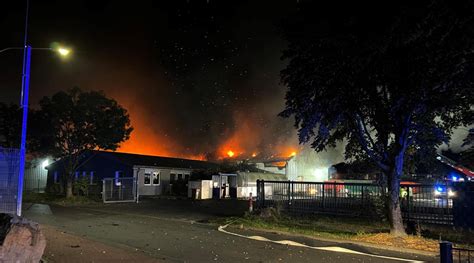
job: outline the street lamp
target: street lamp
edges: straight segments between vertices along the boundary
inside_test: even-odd
[[[21,132],[20,155],[20,161],[17,196],[17,215],[21,217],[22,203],[23,185],[25,168],[26,154],[26,137],[27,129],[28,107],[29,84],[30,80],[31,54],[31,50],[49,50],[58,52],[60,56],[65,57],[71,53],[70,49],[55,44],[52,48],[32,48],[28,43],[28,29],[29,7],[29,0],[26,0],[26,5],[24,35],[24,43],[23,47],[10,47],[0,50],[0,53],[10,50],[23,50],[22,86],[20,106],[23,110],[22,115],[22,128]]]
[[[18,216],[21,216],[23,187],[25,169],[26,155],[26,139],[27,129],[28,109],[29,87],[30,78],[31,58],[31,50],[48,50],[57,52],[60,56],[65,57],[70,54],[71,50],[64,47],[52,48],[33,48],[29,45],[26,44],[24,48],[18,47],[10,47],[0,50],[0,53],[10,50],[24,50],[23,62],[22,79],[22,83],[21,98],[20,105],[22,109],[22,128],[21,132],[20,153],[20,162],[18,182],[17,201],[17,207],[16,212]]]
[[[18,182],[17,203],[17,215],[21,217],[22,203],[23,185],[25,168],[26,156],[26,139],[27,129],[28,109],[29,87],[30,79],[31,57],[31,50],[46,50],[53,51],[57,52],[60,56],[65,57],[71,53],[70,49],[64,47],[50,48],[33,48],[29,45],[26,44],[24,48],[20,47],[10,47],[0,50],[0,53],[10,50],[24,50],[23,62],[22,79],[22,83],[21,98],[20,105],[22,109],[22,128],[21,132],[20,155],[20,162]]]

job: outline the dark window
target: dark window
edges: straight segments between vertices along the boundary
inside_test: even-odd
[[[159,185],[160,183],[160,173],[158,172],[153,172],[153,181],[152,179],[153,185]]]
[[[185,174],[185,181],[189,181],[189,174]]]
[[[144,185],[151,185],[151,174],[149,173],[145,173],[144,176]]]
[[[181,181],[183,178],[182,174],[178,174],[178,181]]]

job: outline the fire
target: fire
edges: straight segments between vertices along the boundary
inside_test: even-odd
[[[227,156],[231,158],[236,154],[231,150],[230,150],[228,151],[227,152]]]
[[[257,155],[258,154],[254,152],[253,154],[252,152],[252,157],[256,157]]]
[[[296,156],[297,153],[295,151],[291,152],[292,153],[288,156],[291,157]]]

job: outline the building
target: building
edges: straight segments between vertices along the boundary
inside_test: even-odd
[[[45,167],[50,163],[50,159],[46,157],[44,158],[34,158],[27,160],[25,172],[24,177],[24,192],[32,192],[43,193],[45,190],[47,182],[47,176],[48,172]]]
[[[173,192],[173,185],[185,184],[189,179],[192,172],[196,170],[216,169],[218,164],[203,161],[156,156],[100,151],[87,151],[82,153],[79,159],[79,164],[75,172],[75,182],[80,181],[87,184],[87,194],[101,196],[103,189],[102,183],[104,179],[115,181],[114,186],[121,186],[119,182],[123,178],[133,178],[136,196],[142,196],[159,195]],[[64,166],[68,160],[60,160],[47,166],[48,174],[47,187],[47,191],[56,193],[64,191],[65,179],[64,181],[65,171]]]

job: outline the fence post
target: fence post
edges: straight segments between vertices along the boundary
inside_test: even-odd
[[[288,211],[290,211],[291,201],[291,181],[288,181],[287,186],[287,199],[288,199],[287,201]]]
[[[257,178],[256,185],[256,204],[257,208],[261,208],[262,197],[261,194],[261,181],[258,179]]]
[[[324,212],[325,202],[325,184],[326,183],[322,182],[322,206]]]
[[[453,261],[452,248],[452,244],[451,242],[443,241],[439,243],[440,245],[440,263],[452,263]]]
[[[406,201],[407,207],[407,222],[410,222],[410,190],[411,190],[410,186],[407,186],[407,194],[406,198],[407,202]]]

